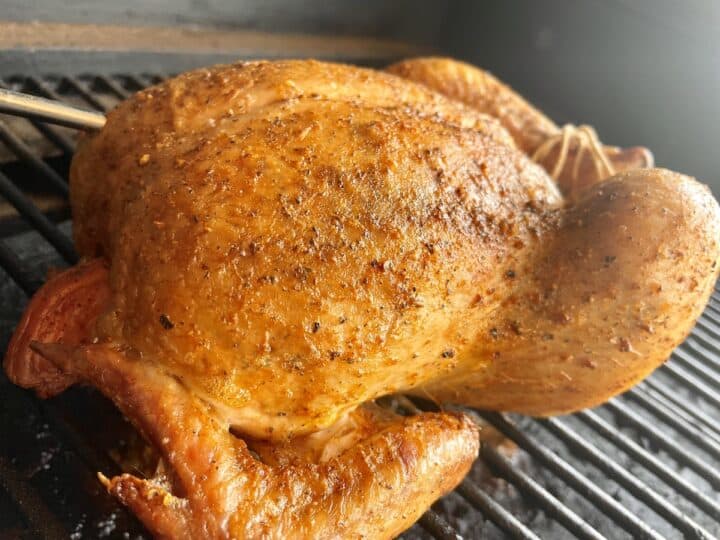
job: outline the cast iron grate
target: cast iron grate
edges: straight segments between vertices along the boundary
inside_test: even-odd
[[[625,394],[596,409],[565,417],[542,419],[475,411],[484,428],[481,454],[471,473],[457,490],[434,505],[404,537],[409,538],[609,538],[714,538],[720,531],[720,294],[716,292],[691,336],[653,376]],[[96,478],[96,472],[117,473],[116,452],[132,445],[133,431],[107,401],[89,389],[73,389],[54,399],[42,402],[0,377],[0,537],[37,538],[145,538],[148,534],[129,513],[106,494]],[[30,295],[40,286],[48,269],[74,263],[77,258],[70,239],[66,173],[77,135],[72,130],[0,115],[0,252],[0,337],[5,345]],[[0,85],[105,111],[123,97],[163,78],[158,73],[80,76],[10,77],[0,80]],[[428,405],[399,398],[388,401],[399,410],[411,413]]]

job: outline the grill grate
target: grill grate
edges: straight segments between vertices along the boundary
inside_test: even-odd
[[[435,504],[404,537],[451,539],[469,537],[536,539],[540,537],[593,539],[610,538],[713,538],[720,533],[720,391],[720,292],[716,291],[691,336],[654,375],[627,393],[594,410],[560,418],[540,419],[478,411],[474,413],[484,427],[481,454],[468,478],[452,494]],[[131,445],[134,432],[106,400],[89,389],[74,388],[53,400],[41,401],[10,383],[0,375],[0,500],[0,537],[145,538],[147,534],[135,518],[106,494],[94,475],[98,470],[111,474],[120,470],[112,452]],[[73,131],[33,121],[0,116],[0,194],[6,203],[0,215],[0,291],[3,301],[0,311],[0,336],[5,344],[28,298],[41,285],[48,268],[75,263],[77,257],[69,237],[66,170],[76,137]],[[0,85],[104,111],[135,91],[163,78],[155,73],[66,77],[8,77]],[[398,409],[410,413],[430,405],[396,397]]]

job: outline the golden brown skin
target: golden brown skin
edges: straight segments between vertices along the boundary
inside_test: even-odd
[[[82,263],[49,279],[35,295],[16,327],[7,349],[4,366],[6,370],[16,384],[35,390],[40,397],[50,397],[62,391],[76,381],[72,376],[59,370],[50,362],[30,349],[31,342],[59,343],[69,346],[77,346],[90,341],[95,333],[94,327],[98,316],[104,312],[111,297],[107,276],[107,264],[101,258],[87,263]]]
[[[531,154],[548,138],[558,133],[559,129],[557,125],[540,111],[535,108],[511,88],[500,81],[488,72],[466,63],[449,58],[437,57],[426,57],[403,60],[388,67],[386,71],[421,84],[451,98],[498,119],[513,138],[520,149],[527,154]]]
[[[524,253],[551,226],[543,212],[559,206],[562,200],[542,169],[517,150],[499,123],[420,87],[389,75],[347,66],[298,61],[242,64],[189,73],[131,98],[109,114],[107,127],[80,145],[70,173],[77,245],[83,255],[101,254],[110,261],[111,308],[99,319],[99,338],[128,346],[164,366],[220,409],[238,432],[258,438],[283,438],[328,427],[349,410],[380,395],[408,389],[452,372],[504,293],[506,265]],[[498,288],[494,300],[472,307],[480,286]]]
[[[610,170],[598,165],[597,159],[593,160],[587,140],[582,131],[572,130],[573,136],[568,139],[568,159],[558,165],[562,147],[561,128],[509,87],[487,72],[469,64],[448,58],[436,57],[427,57],[404,60],[388,67],[387,71],[421,84],[474,109],[497,118],[508,131],[520,149],[534,158],[550,172],[559,165],[555,177],[566,198],[573,201],[582,196],[586,189],[613,174],[632,169],[652,167],[654,162],[653,157],[648,149],[641,147],[622,149],[612,146],[603,146],[599,149],[605,154]],[[585,143],[586,148],[581,152],[581,143]],[[544,147],[549,151],[537,152]]]
[[[475,406],[548,415],[596,405],[635,383],[663,362],[692,327],[717,279],[720,250],[720,209],[707,188],[686,176],[659,169],[632,170],[602,180],[571,153],[565,169],[587,175],[570,185],[561,174],[557,184],[528,155],[522,132],[509,134],[502,126],[517,115],[527,115],[525,127],[548,124],[498,85],[485,104],[469,107],[393,75],[347,66],[306,61],[244,63],[194,71],[140,93],[110,113],[106,128],[82,142],[71,167],[71,187],[77,247],[83,255],[109,261],[109,276],[98,285],[109,296],[90,336],[53,339],[67,345],[35,346],[59,370],[37,360],[20,378],[22,359],[34,353],[16,346],[5,367],[14,380],[42,390],[42,376],[32,370],[48,370],[101,387],[165,454],[173,475],[202,475],[210,449],[243,446],[227,429],[254,443],[271,471],[257,473],[265,478],[281,477],[315,501],[313,522],[303,504],[291,502],[288,511],[299,519],[266,515],[277,503],[256,490],[234,492],[234,473],[253,478],[259,467],[242,452],[208,486],[172,480],[172,494],[194,509],[178,518],[155,500],[148,485],[135,478],[111,480],[108,485],[157,532],[175,537],[185,530],[218,534],[217,523],[227,523],[238,535],[291,530],[309,522],[307,534],[328,535],[344,522],[355,532],[363,515],[377,510],[371,536],[387,536],[404,528],[439,494],[427,488],[442,477],[442,491],[456,485],[476,450],[476,433],[466,421],[445,416],[358,421],[356,407],[383,394],[405,391]],[[381,440],[359,489],[347,491],[349,504],[335,516],[335,476],[358,474],[358,457]],[[14,338],[20,344],[57,335],[31,323]],[[45,313],[60,286],[31,304],[27,312]],[[401,466],[404,440],[418,450],[416,467]],[[373,478],[395,485],[395,498],[376,487]],[[338,449],[327,445],[335,433],[345,441]],[[237,507],[222,506],[227,491]],[[209,439],[194,438],[193,424]],[[394,508],[407,508],[409,516],[396,516]]]
[[[424,390],[438,400],[471,404],[476,407],[499,410],[517,410],[539,415],[549,415],[593,406],[633,386],[668,358],[671,351],[682,342],[703,309],[717,279],[720,226],[717,203],[706,188],[690,178],[657,168],[623,173],[608,180],[588,192],[587,197],[563,213],[557,232],[539,252],[516,267],[512,287],[485,334],[476,339],[466,358],[449,377],[431,382]],[[493,358],[486,366],[469,359]]]

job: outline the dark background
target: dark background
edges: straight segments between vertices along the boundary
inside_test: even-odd
[[[199,25],[228,29],[250,29],[276,33],[372,36],[417,44],[419,49],[460,57],[492,71],[538,105],[557,121],[594,124],[605,142],[623,145],[643,144],[653,149],[658,164],[696,176],[720,193],[719,157],[720,113],[720,2],[712,0],[546,0],[541,2],[529,0],[460,2],[399,1],[273,0],[127,0],[120,2],[54,0],[2,0],[0,19],[20,21],[58,21],[89,24],[119,24],[153,26]]]

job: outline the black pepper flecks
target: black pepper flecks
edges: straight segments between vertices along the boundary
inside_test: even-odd
[[[312,331],[313,333],[317,333],[319,330],[321,326],[320,322],[316,321],[312,323]]]
[[[455,355],[455,350],[450,348],[443,351],[441,355],[444,358],[453,358]]]
[[[174,324],[169,318],[166,314],[161,314],[159,318],[160,323],[165,330],[170,330],[170,329],[174,328]]]

